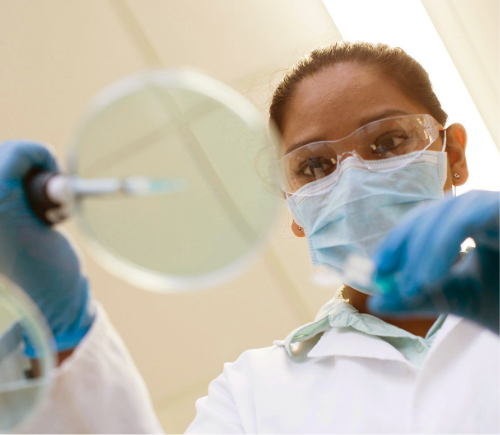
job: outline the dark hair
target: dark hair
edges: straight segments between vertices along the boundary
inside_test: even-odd
[[[385,44],[375,44],[364,42],[340,42],[319,48],[312,51],[287,70],[282,80],[275,90],[269,110],[271,119],[281,132],[283,121],[287,106],[299,83],[305,78],[313,75],[328,67],[344,63],[357,63],[375,68],[391,77],[408,97],[428,110],[435,119],[444,126],[448,117],[433,90],[428,74],[420,64],[399,47],[391,47]]]

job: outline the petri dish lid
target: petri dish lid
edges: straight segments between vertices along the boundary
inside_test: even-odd
[[[55,364],[53,342],[48,328],[42,316],[30,298],[18,287],[0,275],[0,432],[4,433],[20,430],[31,422],[39,408],[47,398],[50,392],[51,384],[51,374]],[[35,351],[36,360],[29,359],[24,352],[26,338],[28,338]]]
[[[82,179],[123,179],[127,177],[170,181],[177,187],[166,193],[148,195],[105,197],[87,197],[77,202],[76,216],[94,253],[105,267],[119,277],[142,287],[158,291],[179,292],[213,286],[239,274],[263,247],[275,222],[282,201],[274,168],[278,136],[255,107],[236,91],[207,76],[189,70],[166,70],[142,73],[123,79],[98,95],[83,118],[72,142],[68,169],[71,176]]]

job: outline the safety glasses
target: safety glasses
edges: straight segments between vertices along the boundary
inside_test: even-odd
[[[307,144],[288,153],[278,161],[283,191],[288,194],[301,194],[308,195],[312,193],[300,192],[301,188],[315,181],[331,175],[335,178],[340,173],[339,168],[343,161],[350,157],[356,158],[369,170],[380,171],[380,164],[374,166],[375,162],[409,154],[415,159],[436,140],[444,129],[430,114],[407,115],[383,119],[364,125],[346,137],[335,141],[320,141]],[[390,172],[410,164],[411,159],[401,159],[401,165],[391,165]]]

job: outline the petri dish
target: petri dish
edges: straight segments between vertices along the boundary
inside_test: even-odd
[[[28,425],[49,394],[51,386],[51,376],[55,363],[52,338],[46,323],[36,307],[28,296],[14,284],[0,276],[0,432],[5,433],[20,430]],[[27,337],[35,351],[36,359],[29,359],[24,352]]]
[[[157,291],[180,292],[213,286],[230,279],[242,271],[264,246],[275,222],[281,201],[275,169],[275,154],[280,138],[255,107],[236,91],[213,79],[196,72],[185,70],[165,70],[142,73],[121,80],[99,94],[87,110],[71,143],[68,166],[69,176],[87,179],[138,177],[154,180],[172,180],[177,187],[171,191],[148,195],[117,195],[113,197],[87,197],[77,201],[75,209],[77,220],[86,235],[90,248],[106,268],[119,277],[141,287]]]

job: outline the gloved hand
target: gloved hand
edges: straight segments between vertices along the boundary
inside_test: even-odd
[[[87,279],[82,275],[79,259],[71,245],[63,235],[40,222],[33,214],[27,203],[23,187],[23,179],[30,170],[35,167],[51,171],[57,171],[57,164],[48,149],[37,143],[20,140],[0,143],[0,272],[18,285],[31,297],[45,317],[53,333],[58,351],[73,349],[87,332],[92,322],[94,315]],[[35,357],[35,351],[28,341],[25,352],[28,357]]]
[[[368,305],[372,312],[380,314],[427,315],[449,312],[470,319],[499,334],[499,192],[473,191],[455,198],[450,197],[442,201],[415,211],[390,233],[374,256],[376,268],[375,277],[376,281],[394,281],[393,290],[383,295],[378,295],[370,298]],[[459,253],[461,243],[468,237],[475,239],[476,247],[461,259]]]

